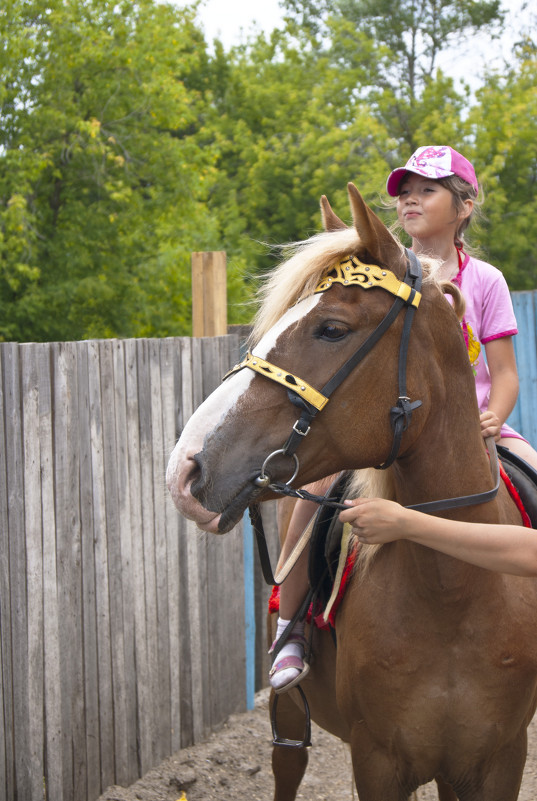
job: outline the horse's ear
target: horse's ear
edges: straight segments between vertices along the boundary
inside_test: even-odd
[[[348,190],[353,217],[354,225],[364,246],[374,259],[392,268],[398,265],[404,267],[404,258],[402,248],[380,219],[367,205],[354,184],[348,183]]]
[[[322,220],[325,231],[329,232],[349,228],[333,211],[326,196],[322,195],[320,203]]]

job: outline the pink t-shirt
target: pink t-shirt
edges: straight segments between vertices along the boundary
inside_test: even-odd
[[[466,308],[463,320],[463,330],[476,382],[476,391],[480,412],[486,411],[489,402],[491,383],[490,375],[486,361],[483,345],[495,339],[518,334],[517,323],[508,286],[501,271],[489,264],[460,252],[461,266],[457,275],[452,280],[461,290],[466,303]],[[504,423],[501,432],[502,436],[522,438],[513,428]]]

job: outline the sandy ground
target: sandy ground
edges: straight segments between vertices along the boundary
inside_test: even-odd
[[[271,768],[271,729],[268,714],[268,691],[263,690],[256,697],[255,708],[251,711],[231,716],[222,728],[205,742],[177,752],[129,788],[115,786],[108,788],[98,801],[232,801],[273,801],[273,782]],[[353,788],[352,770],[349,749],[341,742],[312,723],[312,746],[307,771],[296,799],[311,801],[358,801],[356,792]],[[529,729],[529,752],[519,801],[534,801],[537,797],[537,717]],[[437,801],[435,785],[431,784],[420,789],[417,795],[418,801]]]

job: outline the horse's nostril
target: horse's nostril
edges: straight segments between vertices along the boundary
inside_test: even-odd
[[[201,452],[200,452],[191,457],[190,456],[191,466],[189,472],[190,491],[193,496],[197,498],[197,493],[202,490],[205,483],[204,476],[203,460]]]

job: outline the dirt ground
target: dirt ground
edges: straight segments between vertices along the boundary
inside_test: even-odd
[[[128,788],[113,786],[108,788],[98,801],[229,801],[237,799],[241,801],[273,801],[273,782],[271,768],[271,729],[268,714],[268,690],[257,693],[254,710],[231,716],[222,728],[205,742],[179,751]],[[353,785],[350,755],[347,746],[312,723],[312,744],[307,771],[296,799],[311,801],[358,801]],[[537,716],[529,731],[529,752],[519,801],[534,801],[537,797]],[[418,801],[437,801],[436,786],[432,784],[420,789],[417,795]]]

